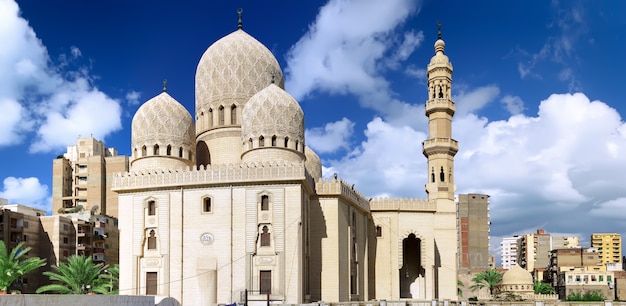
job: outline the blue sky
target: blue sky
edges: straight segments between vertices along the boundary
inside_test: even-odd
[[[626,126],[622,118],[626,111],[623,101],[626,29],[626,3],[621,1],[413,1],[409,0],[251,1],[57,1],[53,2],[0,0],[0,149],[0,196],[12,202],[50,209],[52,160],[80,137],[92,135],[127,156],[130,150],[130,124],[134,113],[142,103],[161,92],[163,79],[168,79],[168,92],[194,114],[194,82],[196,66],[202,54],[213,42],[237,29],[237,8],[243,8],[243,29],[272,50],[286,75],[286,90],[300,102],[306,116],[306,143],[322,157],[326,176],[336,172],[367,196],[425,197],[426,165],[420,144],[427,136],[423,104],[426,98],[425,68],[434,52],[438,21],[442,21],[446,52],[454,67],[452,95],[458,108],[452,129],[461,147],[456,159],[456,181],[459,193],[477,192],[491,195],[492,249],[497,247],[502,236],[530,233],[541,227],[550,233],[576,235],[587,245],[591,232],[626,232]]]

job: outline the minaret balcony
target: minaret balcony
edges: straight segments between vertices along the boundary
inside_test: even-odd
[[[449,154],[453,156],[458,152],[458,141],[450,138],[432,138],[426,140],[422,143],[423,147],[423,154],[427,157],[434,154]]]
[[[434,98],[430,99],[426,102],[425,111],[427,116],[435,112],[447,112],[451,116],[453,116],[455,112],[455,104],[452,100],[445,98]]]

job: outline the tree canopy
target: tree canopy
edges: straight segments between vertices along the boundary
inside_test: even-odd
[[[483,272],[476,274],[472,280],[474,284],[469,288],[473,291],[484,288],[488,288],[491,294],[493,294],[493,290],[496,284],[498,284],[502,279],[503,274],[499,271],[494,269],[490,269]]]
[[[47,262],[45,260],[38,257],[33,257],[25,258],[26,254],[30,251],[30,247],[23,248],[23,242],[18,243],[9,253],[4,241],[0,240],[0,291],[7,291],[10,286],[19,278],[40,267],[44,266]]]
[[[110,281],[106,278],[107,273],[103,272],[109,267],[101,263],[97,264],[93,263],[92,258],[81,255],[74,255],[67,258],[66,262],[61,263],[59,266],[54,266],[55,272],[49,271],[43,273],[56,283],[43,286],[37,289],[36,293],[52,292],[60,294],[84,294],[91,293],[108,294],[110,291]]]

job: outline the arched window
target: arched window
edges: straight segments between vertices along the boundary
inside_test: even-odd
[[[154,216],[156,211],[156,202],[154,201],[149,201],[148,204],[148,215],[150,216]]]
[[[147,156],[147,149],[145,145],[143,146],[142,147],[142,157]]]
[[[261,209],[262,211],[266,211],[269,210],[269,197],[267,195],[263,195],[261,198]]]
[[[222,106],[220,106],[218,110],[219,120],[219,125],[222,126],[225,124],[224,121],[224,107]]]
[[[382,237],[382,227],[380,226],[376,226],[376,237]]]
[[[295,150],[298,151],[299,151],[299,144],[298,140],[296,140],[295,145]]]
[[[445,181],[445,174],[442,166],[441,168],[440,175],[440,181],[443,182]]]
[[[212,212],[212,205],[211,198],[209,197],[205,197],[204,199],[203,197],[202,212],[204,213],[208,213]]]
[[[179,147],[179,157],[182,158],[183,156],[183,148],[181,147]]]
[[[214,126],[213,111],[211,107],[208,112],[209,122],[209,127],[213,127]]]
[[[166,151],[167,156],[171,156],[171,149],[172,149],[171,145],[168,145]]]
[[[249,138],[249,149],[252,149],[253,147],[253,142],[252,138]]]
[[[276,145],[276,143],[277,137],[274,135],[271,140],[271,144],[274,148]]]
[[[259,147],[264,147],[264,138],[265,137],[261,136],[259,138]]]
[[[159,152],[159,145],[157,144],[154,145],[154,150],[153,155],[157,155],[161,154]]]
[[[151,230],[148,239],[148,249],[152,249],[150,250],[156,249],[156,240],[155,231],[153,230]]]
[[[289,140],[289,138],[287,137],[285,137],[284,142],[284,147],[287,148],[288,148]]]
[[[231,107],[231,124],[233,125],[237,124],[237,109],[236,105],[233,104]]]
[[[270,246],[270,235],[268,227],[266,225],[264,226],[263,226],[261,235],[261,246]]]

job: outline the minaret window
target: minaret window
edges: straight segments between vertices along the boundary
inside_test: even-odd
[[[270,234],[267,226],[263,226],[262,231],[262,232],[260,235],[261,246],[270,246]]]
[[[212,212],[212,207],[211,198],[209,197],[205,197],[203,200],[203,211],[204,213],[208,213]]]
[[[159,145],[157,144],[154,145],[154,150],[153,155],[159,155]]]
[[[299,151],[299,143],[296,139],[295,146],[295,150],[298,151]]]
[[[208,115],[209,123],[209,127],[213,127],[214,125],[213,112],[212,107],[210,110],[209,108]]]
[[[171,145],[168,145],[166,151],[167,156],[171,156],[171,152],[172,148]]]
[[[441,168],[440,175],[440,181],[443,182],[445,181],[445,174],[442,166]]]
[[[434,168],[432,169],[431,178],[431,182],[434,183],[435,183],[435,177]]]
[[[219,125],[222,126],[225,124],[224,113],[224,107],[222,106],[220,106],[218,110],[219,118]]]
[[[148,249],[152,250],[155,249],[156,249],[156,240],[155,231],[153,230],[151,230],[148,239]]]
[[[289,138],[287,137],[285,137],[284,142],[284,147],[287,148],[288,148]]]
[[[237,124],[237,109],[236,105],[233,104],[231,107],[231,125],[233,125]]]
[[[252,149],[253,147],[253,142],[252,138],[249,138],[249,149]]]
[[[183,149],[181,146],[179,149],[179,157],[182,158],[183,156]]]
[[[146,156],[147,154],[147,149],[145,145],[143,146],[142,147],[142,157]]]
[[[276,143],[277,137],[274,135],[271,140],[271,144],[274,148],[276,145]]]
[[[259,138],[259,147],[264,147],[264,138],[265,137],[261,136]]]
[[[443,92],[442,87],[444,86],[439,86],[439,98],[443,98]]]

